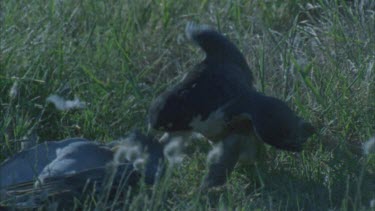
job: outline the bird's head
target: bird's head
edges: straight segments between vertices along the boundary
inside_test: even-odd
[[[280,149],[291,151],[301,151],[303,145],[307,140],[311,136],[315,133],[315,128],[309,123],[304,120],[288,107],[287,104],[280,100],[275,98],[262,95],[258,95],[256,98],[256,106],[253,107],[251,111],[251,118],[253,126],[257,134],[263,141]]]

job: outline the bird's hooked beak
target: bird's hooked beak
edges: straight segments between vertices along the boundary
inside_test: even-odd
[[[310,137],[311,136],[316,133],[316,128],[310,123],[303,120],[301,120],[299,124],[299,126],[302,130],[302,136],[306,138],[306,139]]]

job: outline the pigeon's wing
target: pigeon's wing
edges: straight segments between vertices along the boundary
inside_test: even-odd
[[[58,151],[57,156],[54,160],[49,163],[41,172],[38,177],[38,178],[42,180],[49,177],[58,176],[69,174],[76,172],[81,172],[88,169],[99,167],[105,165],[113,160],[113,151],[104,145],[99,144],[95,142],[75,142],[77,143],[72,143]]]
[[[35,179],[40,173],[46,165],[56,158],[57,154],[56,151],[65,147],[73,143],[82,142],[86,142],[86,139],[78,138],[72,138],[59,141],[49,141],[39,144],[24,151],[22,151],[13,156],[14,157],[9,158],[0,164],[0,188],[14,184],[29,181]]]
[[[89,196],[102,195],[108,194],[112,195],[118,192],[126,192],[126,187],[135,185],[141,177],[139,173],[134,170],[133,165],[126,163],[113,168],[109,167],[99,167],[68,175],[58,176],[47,178],[41,183],[38,181],[31,181],[14,185],[1,190],[0,205],[22,208],[33,208],[42,206],[46,201],[50,200],[66,204],[66,205],[72,203],[74,199],[84,199]]]

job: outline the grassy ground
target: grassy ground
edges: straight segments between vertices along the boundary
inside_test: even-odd
[[[0,2],[0,40],[0,162],[21,148],[20,140],[36,134],[41,140],[52,140],[80,136],[101,141],[108,141],[118,138],[134,127],[145,129],[145,117],[151,100],[203,57],[200,50],[186,42],[184,35],[185,24],[189,21],[213,25],[233,40],[244,54],[256,78],[256,88],[267,94],[284,100],[303,117],[311,121],[318,129],[318,134],[311,139],[303,153],[295,154],[268,149],[270,155],[267,163],[259,167],[258,171],[251,171],[243,166],[238,166],[226,187],[206,194],[197,194],[197,188],[205,172],[205,159],[203,150],[199,150],[184,161],[168,180],[153,191],[143,189],[129,202],[132,209],[178,209],[301,210],[325,210],[329,209],[356,210],[370,210],[370,201],[375,199],[375,158],[360,156],[358,150],[363,142],[375,134],[375,7],[373,1],[301,1],[291,0],[253,1],[237,0],[233,1],[163,0],[128,0],[116,1],[62,0],[48,1],[44,0],[26,1],[5,0]],[[45,101],[50,94],[58,94],[68,99],[76,97],[88,103],[87,109],[72,111],[59,111]],[[197,143],[196,148],[205,150],[209,147],[207,143]]]

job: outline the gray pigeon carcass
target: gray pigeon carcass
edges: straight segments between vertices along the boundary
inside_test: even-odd
[[[7,160],[0,165],[0,174],[2,181],[0,205],[5,206],[16,206],[22,208],[40,207],[47,200],[51,198],[58,202],[62,202],[65,206],[73,201],[74,198],[84,199],[87,195],[94,194],[100,195],[106,191],[109,193],[113,193],[126,191],[126,187],[137,185],[142,177],[146,184],[153,184],[163,173],[163,147],[158,141],[153,138],[134,131],[122,140],[105,145],[83,139],[68,139],[61,141],[43,143],[23,152],[22,152]],[[45,151],[55,151],[42,163],[38,163],[38,171],[34,171],[34,169],[23,163],[25,159],[30,158],[28,162],[31,165],[35,159],[35,154],[37,157],[44,156]],[[32,169],[28,171],[18,169],[18,165]],[[17,179],[10,179],[9,175],[16,175]],[[20,172],[24,174],[23,177],[19,176]],[[20,154],[26,155],[28,156],[20,156]]]

